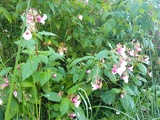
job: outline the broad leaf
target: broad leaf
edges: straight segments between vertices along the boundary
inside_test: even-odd
[[[42,31],[43,32],[38,32],[39,35],[43,35],[50,36],[58,36],[55,34],[50,32]]]
[[[61,101],[61,97],[57,95],[59,94],[55,92],[51,92],[49,93],[48,93],[44,95],[43,96],[49,100],[52,101],[56,102],[60,102]]]
[[[63,115],[68,112],[69,109],[71,104],[71,100],[68,98],[64,98],[61,103],[60,110],[61,115]]]
[[[138,63],[138,67],[142,74],[145,75],[147,74],[147,68],[145,67],[146,66],[141,63]]]

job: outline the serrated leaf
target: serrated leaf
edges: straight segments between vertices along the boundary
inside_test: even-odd
[[[69,108],[70,108],[71,102],[69,98],[64,98],[61,103],[60,110],[61,115],[63,115],[68,112]]]
[[[56,102],[60,102],[62,98],[57,95],[59,94],[55,92],[52,92],[48,93],[44,95],[43,96],[49,100],[52,101]]]
[[[21,70],[22,72],[22,76],[23,80],[24,80],[29,77],[37,70],[39,63],[39,61],[37,57],[33,57],[30,59],[28,59],[26,63],[22,65]]]

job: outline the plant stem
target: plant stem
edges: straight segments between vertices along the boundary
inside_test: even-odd
[[[21,35],[20,43],[18,47],[18,50],[16,58],[14,70],[13,77],[11,82],[9,95],[8,99],[7,108],[5,112],[5,120],[9,120],[10,118],[10,110],[12,97],[14,88],[14,83],[16,78],[17,68],[20,56],[21,47],[23,36],[23,34],[25,30],[26,18],[23,24]],[[27,8],[26,11],[27,11],[25,16],[26,16],[30,6],[30,0],[28,0]]]

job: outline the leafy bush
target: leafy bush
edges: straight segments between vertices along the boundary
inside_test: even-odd
[[[44,1],[42,0],[35,1],[9,0],[7,5],[4,0],[0,2],[1,23],[2,35],[0,43],[0,78],[1,82],[0,97],[0,111],[1,119],[9,120],[10,119],[42,119],[65,120],[72,119],[87,120],[89,119],[94,120],[99,119],[103,120],[122,119],[155,119],[160,117],[159,110],[160,103],[159,92],[159,41],[157,37],[159,34],[159,3],[155,1],[118,0],[116,1],[112,0],[108,1],[102,0],[49,0]]]

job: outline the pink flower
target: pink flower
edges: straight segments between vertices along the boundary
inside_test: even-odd
[[[30,30],[28,28],[23,34],[24,39],[29,40],[32,38],[32,35]]]
[[[119,68],[115,65],[113,65],[112,72],[112,74],[116,74],[118,69]]]
[[[128,75],[120,77],[123,79],[125,83],[128,83],[129,76]]]
[[[133,71],[133,66],[131,66],[127,68],[128,70]]]
[[[126,46],[122,46],[121,44],[117,44],[117,53],[118,53],[124,57],[125,59],[126,57],[126,52],[125,54],[126,48]]]
[[[52,77],[55,78],[58,76],[55,74],[53,74]]]
[[[122,66],[117,69],[117,73],[121,76],[124,71],[125,73],[126,67],[124,66]]]
[[[47,20],[47,15],[45,13],[42,18],[39,14],[37,17],[37,22],[42,23],[44,26],[45,22],[46,18]]]
[[[92,70],[87,70],[86,72],[88,75],[91,71]]]
[[[14,91],[13,94],[16,98],[18,94],[18,92],[16,91]]]
[[[69,115],[70,118],[75,118],[76,116],[76,114],[74,113],[70,114]]]
[[[135,47],[135,50],[138,52],[142,51],[141,50],[141,48],[139,43],[138,41]]]
[[[128,52],[130,56],[134,56],[134,50],[131,50]]]
[[[92,87],[92,91],[99,89],[102,87],[102,81],[100,80],[96,80],[95,83],[93,83],[91,82]]]
[[[7,83],[3,83],[3,88],[5,88],[10,85]]]
[[[79,95],[75,95],[75,96],[71,98],[71,100],[77,108],[78,108],[81,102],[80,100],[80,96]]]

